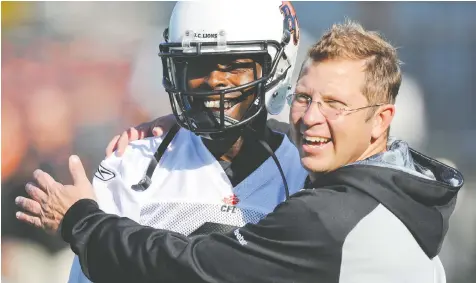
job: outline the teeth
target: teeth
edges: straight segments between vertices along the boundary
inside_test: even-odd
[[[206,107],[209,108],[218,108],[220,104],[219,101],[206,101],[204,102]]]
[[[214,101],[205,101],[204,103],[205,107],[210,108],[219,108],[220,106],[220,101],[216,101],[216,100]],[[226,101],[224,103],[225,108],[227,109],[232,107],[232,102]]]
[[[330,139],[319,137],[312,137],[304,136],[304,139],[307,141],[312,142],[316,142],[325,143],[329,141],[330,141]]]

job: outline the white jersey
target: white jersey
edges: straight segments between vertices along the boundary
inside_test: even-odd
[[[180,129],[164,153],[151,178],[151,185],[145,191],[136,191],[131,188],[143,178],[151,159],[162,141],[162,137],[149,138],[132,142],[127,148],[122,157],[118,157],[114,154],[102,161],[92,181],[100,208],[106,212],[129,218],[143,225],[174,231],[189,235],[210,224],[223,224],[233,226],[243,226],[247,223],[255,223],[268,214],[281,202],[285,200],[285,192],[282,179],[274,160],[270,157],[237,186],[233,187],[220,164],[204,145],[200,137],[185,129]],[[303,188],[307,173],[301,165],[298,151],[285,134],[283,140],[275,154],[281,164],[291,195]],[[75,257],[70,275],[69,283],[78,283],[89,282],[82,272],[77,257]]]

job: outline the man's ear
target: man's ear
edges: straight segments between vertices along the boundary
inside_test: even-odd
[[[391,123],[395,114],[395,105],[391,104],[386,104],[379,107],[374,117],[373,121],[373,125],[371,135],[372,135],[372,139],[376,140],[384,134],[385,134]]]

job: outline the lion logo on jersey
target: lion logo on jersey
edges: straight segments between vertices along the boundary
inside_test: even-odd
[[[283,14],[284,18],[284,29],[287,29],[291,34],[294,44],[297,45],[299,41],[299,39],[300,33],[298,20],[293,6],[292,5],[289,1],[283,1],[281,6],[280,7],[281,13]]]

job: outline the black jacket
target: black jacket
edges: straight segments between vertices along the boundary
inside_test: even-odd
[[[62,237],[79,257],[83,271],[93,282],[437,282],[444,277],[444,270],[437,256],[447,230],[449,217],[454,208],[457,193],[463,183],[462,175],[458,171],[410,149],[401,141],[391,143],[387,152],[325,174],[316,182],[294,195],[257,224],[250,224],[226,234],[213,233],[209,235],[186,237],[178,233],[141,226],[131,220],[102,212],[93,200],[81,200],[74,204],[66,214],[62,224]]]

